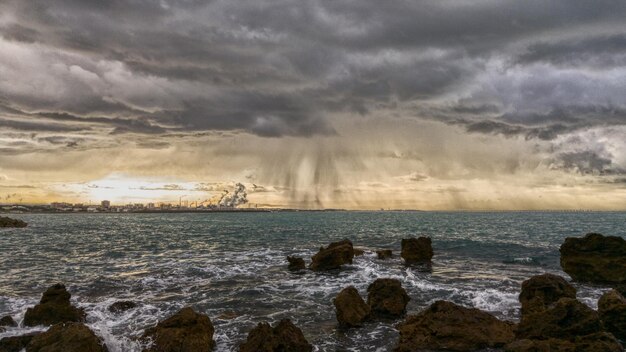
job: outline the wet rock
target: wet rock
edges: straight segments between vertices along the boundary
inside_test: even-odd
[[[106,346],[88,327],[81,323],[70,322],[68,323],[60,323],[53,326],[45,332],[36,335],[26,347],[26,352],[107,352],[108,350]]]
[[[241,345],[239,351],[244,352],[308,352],[312,351],[312,346],[305,338],[301,330],[290,321],[290,320],[286,319],[281,321],[273,328],[266,322],[259,323],[249,334],[245,343]]]
[[[31,333],[23,335],[7,337],[0,339],[0,352],[21,352],[31,341],[35,336],[40,333]]]
[[[556,339],[536,340],[525,339],[515,341],[505,347],[505,352],[623,352],[623,349],[614,336],[608,333],[597,333],[589,335],[576,337],[571,340]]]
[[[306,267],[305,262],[302,258],[293,256],[287,256],[287,259],[289,263],[288,268],[290,270],[304,270]]]
[[[403,316],[406,312],[406,305],[410,299],[405,290],[401,285],[400,280],[385,278],[376,280],[367,288],[368,296],[367,303],[370,307],[372,316],[384,318],[395,318]]]
[[[429,263],[433,256],[432,242],[430,238],[426,237],[420,237],[416,238],[402,239],[401,244],[401,256],[407,264],[422,263]]]
[[[370,311],[370,307],[365,302],[359,294],[356,288],[352,286],[349,286],[341,291],[333,301],[336,309],[336,315],[339,325],[343,327],[354,327],[361,326],[364,321],[369,317]]]
[[[0,327],[13,327],[17,326],[17,324],[14,319],[10,316],[5,316],[1,318],[0,319]]]
[[[356,248],[352,249],[354,250],[354,256],[360,256],[364,255],[365,251],[364,249],[360,248]]]
[[[118,301],[114,303],[110,305],[109,304],[108,310],[113,313],[120,313],[134,308],[138,306],[137,305],[136,303],[132,301]]]
[[[617,290],[612,290],[602,295],[598,302],[598,311],[601,320],[604,324],[605,329],[621,340],[626,340],[626,300]]]
[[[192,308],[188,307],[182,309],[172,316],[158,323],[155,327],[147,329],[142,337],[144,341],[148,340],[153,342],[149,348],[145,349],[144,352],[205,352],[213,350],[215,344],[213,340],[214,328],[212,323],[207,315],[196,313]]]
[[[378,259],[385,259],[393,257],[392,250],[387,249],[385,250],[378,250],[376,251]]]
[[[27,227],[27,223],[23,221],[18,219],[14,219],[7,217],[0,217],[0,228],[22,228]]]
[[[63,284],[55,284],[46,290],[42,296],[40,303],[32,308],[27,309],[24,319],[24,326],[49,325],[65,322],[80,322],[84,321],[85,315],[84,311],[71,305],[70,300],[71,296]]]
[[[575,281],[599,283],[626,283],[626,240],[620,237],[614,236],[605,236],[595,233],[591,233],[582,238],[566,238],[560,249],[560,264],[564,271],[572,277]]]
[[[543,311],[550,305],[557,302],[561,298],[576,298],[576,289],[563,278],[559,276],[551,274],[544,274],[531,277],[522,283],[522,289],[519,298],[521,305],[521,310],[522,316],[532,313]]]
[[[514,337],[513,325],[499,320],[492,315],[474,308],[466,308],[447,301],[437,301],[424,311],[416,315],[410,316],[397,326],[400,334],[400,340],[394,351],[401,352],[428,350],[467,351],[489,348],[500,348],[513,341]]]
[[[312,263],[310,264],[310,268],[315,271],[321,271],[338,269],[345,264],[351,264],[354,256],[354,249],[351,241],[347,240],[342,240],[342,241],[331,243],[327,248],[321,247],[319,252],[312,257]]]

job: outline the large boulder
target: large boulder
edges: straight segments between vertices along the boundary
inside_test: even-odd
[[[406,306],[410,299],[406,291],[402,286],[400,281],[396,279],[385,278],[381,279],[378,279],[368,286],[367,290],[368,294],[367,303],[370,307],[372,316],[386,318],[395,318],[403,316],[406,312]]]
[[[7,337],[0,339],[0,352],[21,352],[32,340],[35,336],[40,333],[30,333],[24,335]]]
[[[27,309],[24,319],[24,326],[49,325],[66,322],[82,322],[85,318],[85,313],[83,309],[72,306],[70,302],[71,295],[63,284],[55,284],[47,289],[43,294],[39,304]]]
[[[26,352],[107,352],[108,350],[106,346],[88,327],[81,323],[70,322],[68,323],[60,323],[53,326],[45,332],[35,336],[26,347]]]
[[[402,239],[401,244],[401,256],[407,264],[422,263],[430,263],[433,256],[432,242],[429,237],[421,237],[417,238]]]
[[[289,270],[294,270],[294,271],[307,269],[306,268],[305,262],[303,258],[292,256],[287,256],[287,260],[289,264],[288,267]]]
[[[564,271],[568,274],[576,281],[585,282],[618,284],[626,282],[626,240],[620,237],[614,236],[605,236],[595,233],[591,233],[582,238],[567,238],[560,248],[560,264]]]
[[[319,252],[312,257],[312,263],[310,264],[310,268],[315,271],[321,271],[338,269],[345,264],[351,264],[354,256],[354,251],[352,242],[346,239],[338,242],[333,242],[327,248],[321,247]]]
[[[623,348],[613,335],[606,333],[596,333],[591,335],[577,336],[570,340],[558,339],[535,340],[525,339],[515,341],[505,347],[505,352],[623,352]]]
[[[245,343],[241,345],[239,351],[244,352],[311,352],[313,347],[305,338],[301,330],[290,321],[286,319],[281,321],[273,328],[266,322],[259,323],[249,334]]]
[[[407,317],[405,321],[397,325],[400,335],[398,346],[393,351],[400,352],[407,352],[427,350],[468,351],[489,348],[500,348],[513,341],[515,336],[512,323],[502,322],[492,315],[474,308],[466,308],[447,301],[437,301],[421,313]]]
[[[214,328],[212,323],[207,315],[196,313],[191,307],[185,307],[172,316],[160,322],[154,327],[147,329],[142,337],[142,341],[151,341],[150,346],[143,352],[205,352],[212,351],[214,347],[213,335],[214,333]]]
[[[18,219],[14,219],[7,217],[0,217],[0,228],[22,228],[27,227],[27,223],[23,221]]]
[[[626,300],[617,290],[612,290],[602,295],[598,302],[598,310],[600,318],[604,325],[605,329],[621,340],[626,340]]]
[[[378,260],[379,259],[387,259],[392,257],[393,255],[392,250],[388,249],[383,249],[385,250],[377,250],[376,252]]]
[[[521,292],[519,296],[519,300],[521,304],[521,309],[522,317],[528,314],[543,311],[550,305],[557,302],[561,298],[576,298],[576,289],[563,278],[559,276],[551,274],[541,274],[533,277],[523,282]]]
[[[370,307],[365,302],[359,294],[356,288],[350,285],[342,290],[333,301],[336,309],[336,315],[338,322],[341,327],[352,327],[361,326],[364,321],[369,317],[370,311]]]

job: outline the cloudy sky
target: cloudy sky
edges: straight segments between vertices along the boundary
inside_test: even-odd
[[[94,203],[106,198],[116,203],[210,199],[240,182],[247,186],[250,202],[263,206],[369,209],[390,208],[435,209],[626,209],[626,2],[611,0],[512,0],[434,1],[165,0],[3,0],[0,9],[0,203],[65,201]]]

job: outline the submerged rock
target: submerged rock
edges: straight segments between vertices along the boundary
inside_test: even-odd
[[[605,329],[621,340],[626,340],[626,300],[617,290],[612,290],[602,295],[598,302],[598,310],[600,318],[604,325]]]
[[[17,326],[17,324],[14,319],[10,316],[9,317],[8,315],[1,318],[0,319],[0,327],[13,327]]]
[[[319,252],[312,257],[312,263],[310,264],[310,268],[315,271],[321,271],[338,269],[345,264],[351,264],[354,256],[354,251],[352,242],[346,239],[341,241],[332,243],[327,248],[321,247]]]
[[[306,269],[305,261],[302,258],[293,256],[287,256],[287,261],[289,262],[288,269],[291,270],[302,270]]]
[[[608,333],[597,333],[584,336],[578,336],[571,340],[556,339],[536,340],[524,339],[515,341],[505,347],[505,352],[623,352],[623,349],[614,336]]]
[[[550,305],[556,302],[561,298],[576,298],[576,289],[563,278],[559,276],[551,274],[544,274],[531,277],[523,282],[521,292],[519,296],[519,300],[521,304],[521,309],[522,317],[528,314],[543,311]]]
[[[9,218],[10,217],[0,217],[0,228],[23,228],[28,226],[28,224],[22,220]]]
[[[364,249],[360,248],[356,248],[352,249],[354,250],[354,256],[360,256],[364,255],[365,251]]]
[[[395,318],[403,316],[406,312],[406,306],[410,299],[405,290],[402,286],[400,281],[396,279],[385,278],[376,280],[367,288],[368,296],[367,303],[370,307],[372,316],[384,318]]]
[[[433,257],[432,240],[428,237],[421,237],[417,238],[402,239],[401,244],[401,256],[407,264],[422,263],[429,263]]]
[[[49,325],[66,322],[80,322],[84,321],[85,313],[83,309],[77,308],[71,305],[70,300],[71,296],[63,284],[55,284],[47,289],[43,294],[39,304],[27,309],[24,319],[24,326]]]
[[[393,255],[392,250],[387,249],[385,250],[378,250],[376,251],[378,259],[384,259],[391,258]]]
[[[213,336],[214,332],[214,328],[212,323],[207,315],[196,313],[191,307],[185,307],[172,316],[158,323],[155,327],[147,329],[142,337],[144,341],[148,340],[152,341],[152,345],[143,352],[205,352],[213,350],[214,346]]]
[[[567,238],[560,248],[560,264],[564,271],[577,281],[583,282],[606,283],[626,283],[626,240],[620,237],[614,236],[605,236],[595,233],[591,233],[582,238]]]
[[[53,326],[47,331],[35,336],[26,347],[26,352],[107,352],[108,350],[106,346],[88,327],[81,323],[69,322],[71,323],[60,323]]]
[[[339,325],[343,327],[354,327],[361,326],[364,321],[369,317],[370,311],[370,307],[365,302],[359,294],[356,288],[350,285],[342,290],[333,301],[336,309],[336,315]]]
[[[437,301],[425,310],[417,315],[410,316],[397,326],[400,334],[400,340],[394,351],[399,352],[405,352],[427,350],[468,351],[480,349],[502,347],[511,342],[515,337],[512,324],[501,321],[492,315],[474,308],[466,308],[447,301]]]
[[[259,323],[249,334],[245,343],[240,346],[239,351],[244,352],[308,352],[312,351],[312,346],[305,338],[301,330],[290,321],[290,320],[286,319],[281,321],[273,328],[266,322]]]
[[[118,301],[114,303],[110,305],[109,304],[108,310],[113,313],[120,313],[134,308],[138,306],[137,305],[136,303],[132,301]]]
[[[36,333],[31,333],[23,335],[7,337],[0,339],[0,352],[21,352],[32,340],[36,335],[41,334],[38,332]]]

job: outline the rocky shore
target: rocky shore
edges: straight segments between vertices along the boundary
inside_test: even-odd
[[[407,315],[407,304],[414,298],[408,295],[400,280],[393,278],[379,278],[371,281],[363,297],[358,289],[352,286],[344,287],[329,304],[329,310],[334,308],[338,330],[359,329],[370,322],[381,321],[393,322],[399,334],[397,343],[388,349],[398,352],[421,351],[468,351],[494,349],[510,352],[576,352],[625,351],[620,341],[626,340],[626,298],[622,295],[626,277],[622,275],[626,268],[626,242],[622,238],[590,234],[582,238],[567,238],[561,248],[561,262],[563,269],[575,281],[608,285],[615,288],[603,294],[599,300],[597,311],[577,300],[575,287],[564,277],[551,274],[531,276],[521,284],[519,296],[521,315],[519,322],[503,321],[487,312],[442,300],[436,301],[422,311]],[[85,323],[87,317],[83,308],[72,306],[71,295],[63,284],[55,284],[44,292],[39,303],[27,309],[21,324],[25,326],[47,326],[47,331],[0,339],[0,352],[97,352],[110,351],[105,343]],[[191,307],[186,307],[151,327],[147,327],[138,340],[147,352],[204,352],[214,350],[216,330],[210,317]],[[313,346],[308,341],[295,320],[284,319],[274,324],[262,322],[250,330],[246,339],[238,344],[239,352],[314,351]],[[320,248],[312,257],[308,266],[303,258],[289,256],[285,267],[304,275],[317,275],[321,272],[341,271],[355,260],[355,250],[351,241],[345,239]],[[402,241],[401,256],[410,271],[413,265],[430,265],[435,254],[429,237],[407,238]],[[118,314],[137,308],[137,303],[132,301],[116,301],[107,308],[111,313]],[[362,250],[385,260],[393,256],[391,249]],[[11,316],[0,317],[0,331],[19,325]]]
[[[23,228],[28,226],[28,224],[22,220],[5,217],[0,216],[0,228]]]

